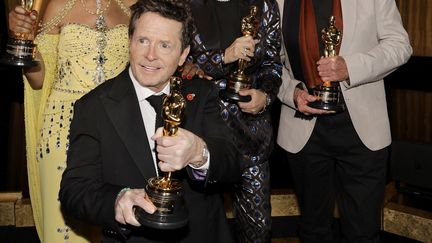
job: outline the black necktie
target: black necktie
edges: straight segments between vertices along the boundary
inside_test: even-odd
[[[166,95],[164,94],[160,95],[153,95],[146,98],[146,99],[154,109],[156,113],[155,130],[160,127],[163,126],[162,113],[162,109],[163,97]],[[155,146],[156,159],[157,163],[159,161],[158,156],[156,150],[156,143]],[[159,175],[161,175],[161,172],[158,166],[156,166],[156,168],[158,171]]]
[[[146,98],[146,99],[151,105],[154,109],[156,113],[156,120],[155,125],[156,129],[159,127],[163,126],[162,115],[162,107],[163,97],[166,95],[153,95],[151,96]]]

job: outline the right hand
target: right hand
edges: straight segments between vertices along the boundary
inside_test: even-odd
[[[12,32],[17,33],[34,33],[37,27],[37,12],[34,10],[30,11],[30,12],[26,10],[22,7],[17,5],[14,9],[9,12],[9,28]]]
[[[126,191],[119,195],[115,203],[115,220],[122,224],[128,224],[133,225],[138,227],[142,225],[136,220],[133,210],[134,205],[138,206],[144,209],[148,213],[152,214],[156,211],[156,207],[154,205],[150,200],[144,189],[131,189]]]
[[[250,62],[250,58],[254,56],[255,49],[255,45],[259,42],[258,40],[254,40],[251,36],[244,36],[237,38],[225,51],[224,63],[226,64],[234,62],[240,59],[243,59]]]
[[[306,115],[314,115],[329,114],[333,112],[331,112],[319,109],[312,108],[307,105],[309,104],[307,103],[316,101],[317,99],[315,96],[311,95],[305,90],[296,87],[294,93],[294,101],[299,111]]]

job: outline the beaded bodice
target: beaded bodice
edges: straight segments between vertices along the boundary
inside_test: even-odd
[[[66,151],[68,147],[68,142],[69,126],[72,119],[74,102],[82,96],[90,91],[100,83],[97,67],[99,62],[103,61],[103,71],[105,80],[110,79],[116,76],[126,68],[129,59],[128,36],[128,29],[126,25],[119,25],[104,32],[106,43],[103,53],[104,60],[97,60],[101,57],[97,44],[96,39],[100,36],[100,32],[96,30],[80,24],[69,24],[64,26],[61,30],[57,47],[57,68],[52,88],[43,113],[43,125],[40,131],[40,140],[38,146],[38,159],[40,160],[55,150]],[[64,165],[65,161],[58,161],[60,171],[64,170]]]
[[[58,47],[58,79],[53,86],[53,95],[56,91],[69,94],[74,93],[84,94],[96,87],[99,83],[97,72],[97,62],[103,62],[105,79],[109,79],[114,77],[124,69],[127,63],[129,55],[128,52],[128,37],[126,25],[119,25],[105,32],[106,45],[104,49],[104,60],[97,60],[101,57],[98,52],[97,39],[100,34],[96,30],[80,24],[67,24],[62,29]]]

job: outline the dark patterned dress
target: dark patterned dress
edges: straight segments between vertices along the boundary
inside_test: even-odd
[[[258,8],[257,18],[261,21],[255,39],[259,40],[253,57],[245,71],[252,83],[252,88],[262,90],[273,101],[276,97],[281,83],[280,40],[279,12],[276,2],[272,0],[251,1],[243,0],[236,1],[232,0],[227,3],[219,3],[214,0],[192,0],[192,9],[197,29],[194,34],[190,58],[213,79],[219,89],[225,89],[227,83],[226,76],[237,69],[237,61],[226,65],[222,63],[222,56],[228,46],[237,38],[241,36],[240,29],[240,19],[249,14],[249,7],[255,4]],[[242,180],[233,187],[234,197],[233,209],[236,221],[236,237],[239,242],[269,242],[271,225],[269,157],[273,147],[273,130],[269,112],[267,107],[265,111],[256,115],[242,112],[238,104],[220,101],[220,114],[235,136],[235,143],[240,153],[240,162],[243,169]],[[226,9],[217,4],[232,4]],[[238,29],[231,28],[238,25]]]

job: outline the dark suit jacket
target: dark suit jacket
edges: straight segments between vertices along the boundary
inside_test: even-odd
[[[189,242],[231,242],[231,235],[227,226],[223,204],[218,189],[219,183],[235,182],[240,176],[239,166],[236,160],[237,154],[226,126],[220,117],[216,89],[211,87],[212,83],[197,79],[183,82],[183,94],[187,101],[184,121],[181,126],[204,139],[210,152],[210,166],[205,181],[193,180],[189,166],[182,170],[174,173],[173,177],[183,180],[185,200],[189,213],[189,225],[181,230],[160,232],[144,227],[130,227],[124,232],[114,218],[114,206],[117,194],[123,187],[144,188],[148,178],[156,176],[150,149],[147,139],[136,93],[127,69],[117,77],[104,83],[76,102],[74,116],[71,126],[67,166],[62,179],[60,193],[60,200],[66,212],[77,218],[92,222],[103,227],[103,242],[117,242],[124,237],[128,237],[127,242],[153,242],[153,240]]]

